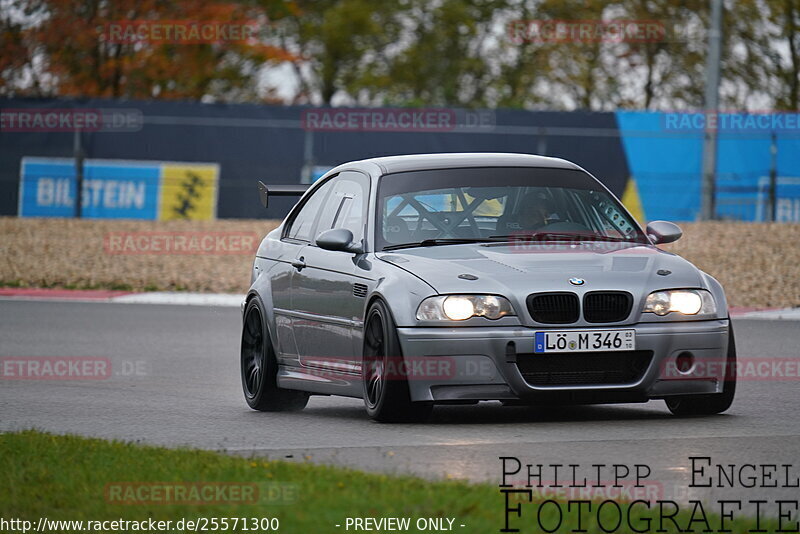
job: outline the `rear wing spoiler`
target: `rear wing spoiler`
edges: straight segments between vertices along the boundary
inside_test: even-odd
[[[258,187],[260,202],[266,209],[268,206],[269,198],[272,196],[301,196],[307,191],[311,184],[278,185],[272,185],[268,186],[262,182],[258,180]]]

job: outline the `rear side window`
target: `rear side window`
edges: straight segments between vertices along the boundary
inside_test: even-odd
[[[311,241],[312,232],[319,218],[325,211],[326,200],[332,190],[335,178],[328,181],[313,192],[303,205],[300,210],[290,223],[285,235],[289,238],[307,242]]]
[[[368,178],[363,174],[352,171],[345,171],[335,178],[332,192],[327,199],[325,203],[324,213],[320,216],[319,224],[316,230],[316,235],[326,230],[334,228],[345,228],[351,231],[355,242],[361,241],[364,237],[369,188]]]

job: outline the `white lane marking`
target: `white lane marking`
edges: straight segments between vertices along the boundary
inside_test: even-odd
[[[800,320],[800,307],[796,308],[788,308],[777,310],[767,310],[746,312],[732,315],[734,319],[750,319],[773,320]]]
[[[240,294],[206,293],[164,292],[148,292],[144,293],[125,295],[111,298],[110,301],[116,303],[168,304],[175,305],[192,305],[209,306],[240,307],[245,296]]]

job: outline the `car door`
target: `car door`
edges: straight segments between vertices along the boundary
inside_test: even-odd
[[[293,330],[294,314],[294,298],[292,290],[292,279],[295,273],[298,260],[303,255],[302,251],[309,243],[326,201],[333,187],[332,182],[328,181],[314,189],[287,221],[283,234],[277,247],[272,252],[277,263],[270,271],[273,304],[276,328],[278,355],[282,362],[291,365],[299,365],[298,350]]]
[[[301,251],[298,259],[305,264],[296,270],[292,278],[293,312],[293,330],[302,364],[310,367],[321,368],[348,373],[360,373],[360,356],[355,349],[354,338],[360,330],[367,285],[359,274],[358,255],[341,251],[330,251],[319,248],[312,239]],[[314,237],[331,228],[346,228],[353,233],[355,242],[361,242],[365,237],[366,216],[369,193],[369,178],[364,174],[354,171],[345,171],[332,180],[333,188],[324,205],[314,231]]]

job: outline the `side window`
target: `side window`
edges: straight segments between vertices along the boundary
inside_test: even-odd
[[[333,178],[318,188],[304,204],[300,210],[291,222],[286,234],[287,237],[303,241],[311,241],[311,233],[320,215],[323,211],[323,207],[326,203],[325,201],[332,189],[336,178]]]
[[[352,232],[355,242],[361,241],[364,237],[368,199],[369,181],[365,175],[352,171],[345,171],[334,179],[335,183],[333,190],[326,203],[325,208],[316,231],[317,234],[332,228],[346,228]]]

